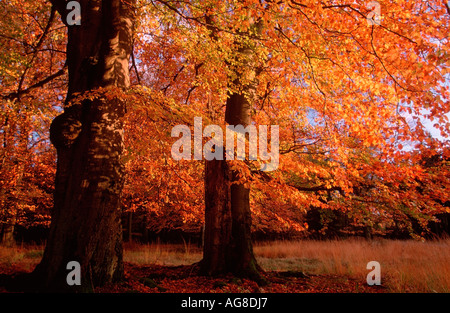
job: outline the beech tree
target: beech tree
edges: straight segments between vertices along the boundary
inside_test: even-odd
[[[257,263],[253,251],[251,231],[250,187],[239,179],[239,171],[233,168],[225,156],[220,160],[206,161],[205,172],[205,227],[203,259],[201,263],[201,271],[210,275],[215,275],[229,272],[242,277],[249,277],[262,283],[263,279],[260,273],[261,269]],[[249,31],[244,33],[237,33],[235,43],[237,48],[236,59],[229,62],[234,64],[229,84],[229,95],[226,101],[225,114],[225,122],[231,126],[241,125],[245,128],[251,124],[251,109],[254,105],[256,98],[255,89],[257,70],[257,59],[253,52],[255,44],[249,38],[250,33],[257,35],[261,33],[261,21],[253,22]],[[212,23],[212,18],[206,21]],[[208,26],[212,28],[212,24]]]
[[[238,186],[260,187],[273,198],[279,198],[303,207],[314,206],[330,209],[351,210],[352,199],[360,197],[353,182],[380,174],[376,167],[390,168],[393,161],[408,178],[396,178],[406,181],[422,174],[413,164],[406,166],[404,159],[409,157],[402,145],[420,143],[426,136],[426,129],[419,119],[425,109],[432,104],[433,110],[426,117],[439,119],[440,123],[434,125],[444,137],[448,135],[448,102],[436,95],[448,95],[448,88],[444,83],[448,74],[448,67],[443,60],[448,60],[448,6],[438,1],[412,4],[405,1],[380,1],[381,12],[365,3],[336,3],[305,1],[245,1],[182,3],[171,1],[156,1],[167,14],[176,14],[180,19],[180,29],[187,28],[195,31],[188,35],[171,30],[170,37],[175,33],[184,36],[185,40],[174,40],[187,51],[181,63],[204,61],[194,85],[199,86],[203,81],[201,77],[210,77],[206,83],[210,90],[215,87],[218,109],[214,111],[228,123],[248,124],[249,118],[247,112],[251,112],[253,123],[267,125],[280,125],[282,163],[278,171],[268,174],[259,173],[249,166],[242,171],[252,173],[235,182],[228,163],[216,160],[206,162],[205,179],[206,237],[203,265],[207,272],[213,273],[228,271],[243,274],[242,268],[251,263],[241,259],[249,238],[244,231],[240,233],[239,243],[233,243],[233,229],[248,229],[249,219],[241,217],[240,224],[233,220],[232,212],[247,212],[247,190]],[[250,42],[257,42],[250,51],[265,61],[254,87],[256,102],[248,98],[248,85],[241,81],[255,69],[248,67],[240,73],[233,73],[236,67],[246,68],[242,52]],[[390,197],[389,213],[377,206],[379,199],[372,203],[367,199],[361,207],[361,215],[370,216],[379,214],[385,217],[395,215],[406,205]],[[265,26],[259,37],[250,32],[252,21],[261,21]],[[367,166],[363,165],[364,149],[372,151],[377,161]],[[428,203],[423,201],[424,206],[410,203],[407,207],[415,212],[424,211]],[[379,181],[391,180],[392,171],[385,171]],[[445,143],[437,143],[436,154],[445,149]],[[210,69],[217,63],[221,64],[223,73]],[[241,42],[235,40],[247,32],[247,37]],[[226,101],[222,98],[221,88],[226,91]],[[414,130],[406,119],[415,121]],[[418,144],[414,148],[426,150],[425,146]],[[178,72],[174,71],[174,80],[179,80]],[[233,206],[233,188],[237,200]],[[396,193],[392,187],[387,194]],[[207,61],[202,54],[210,56]],[[203,109],[206,115],[211,111]],[[192,98],[192,88],[188,92]]]
[[[55,184],[54,204],[49,236],[41,263],[37,266],[33,273],[45,287],[66,287],[67,263],[76,260],[81,266],[81,288],[85,290],[111,282],[119,280],[123,277],[121,215],[120,202],[124,180],[123,176],[124,166],[121,162],[123,151],[123,120],[125,112],[125,101],[120,95],[130,84],[128,64],[132,50],[134,14],[133,1],[86,1],[79,1],[81,9],[81,18],[80,25],[67,25],[68,39],[67,44],[68,90],[63,112],[53,120],[50,130],[50,140],[57,150],[57,168]],[[67,24],[67,14],[66,1],[51,1],[62,18],[63,22]]]
[[[64,61],[60,66],[60,48],[64,43],[64,36],[56,28],[55,10],[50,10],[50,6],[41,3],[19,2],[1,2],[1,15],[0,38],[2,50],[0,61],[0,71],[2,90],[0,97],[0,134],[0,244],[13,245],[17,226],[46,225],[50,200],[53,172],[53,154],[47,142],[49,125],[54,113],[51,103],[56,103],[61,85],[59,79],[65,72]],[[46,179],[36,178],[43,172]],[[37,212],[34,222],[29,217]],[[48,83],[50,88],[41,88]]]

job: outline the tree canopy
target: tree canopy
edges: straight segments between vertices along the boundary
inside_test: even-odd
[[[341,233],[404,234],[418,238],[428,236],[429,226],[449,211],[449,56],[450,10],[445,1],[380,1],[380,18],[378,23],[370,23],[367,18],[373,10],[366,2],[336,1],[203,1],[138,0],[135,5],[136,21],[134,26],[133,51],[129,64],[130,88],[119,95],[126,102],[125,129],[125,184],[122,206],[124,212],[136,212],[146,228],[156,231],[179,229],[188,232],[200,231],[204,220],[204,161],[172,160],[170,149],[175,140],[170,133],[173,126],[183,124],[193,127],[194,116],[203,117],[203,124],[225,125],[225,102],[230,93],[242,92],[242,85],[253,84],[254,96],[250,111],[254,125],[280,125],[280,167],[274,172],[259,172],[260,161],[232,162],[241,182],[249,185],[254,232],[308,235],[331,234],[337,227]],[[53,179],[56,168],[55,151],[49,140],[50,122],[62,111],[68,80],[66,57],[67,28],[57,12],[48,1],[0,1],[0,72],[1,90],[0,215],[2,231],[6,233],[6,225],[48,225],[52,205]],[[78,95],[80,100],[95,96],[93,91]],[[244,48],[252,53],[241,53]]]

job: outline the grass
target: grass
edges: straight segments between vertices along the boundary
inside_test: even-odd
[[[42,257],[43,253],[43,247],[35,245],[17,245],[9,247],[0,246],[0,274],[10,274],[16,271],[23,271],[27,272],[32,271],[39,262]]]
[[[202,252],[201,248],[194,246],[189,243],[179,244],[163,244],[156,242],[157,243],[145,244],[125,244],[124,249],[124,261],[138,265],[145,265],[152,264],[168,266],[175,266],[192,264],[202,260]]]
[[[381,266],[381,283],[386,286],[390,292],[450,292],[450,239],[422,242],[415,241],[383,240],[372,241],[360,240],[300,241],[294,242],[282,241],[259,244],[255,246],[255,252],[262,267],[268,270],[295,270],[313,274],[330,274],[351,277],[357,279],[365,279],[370,270],[366,270],[367,262],[372,261],[378,261]]]
[[[325,275],[334,275],[356,279],[364,281],[369,271],[365,268],[369,261],[378,261],[381,266],[381,283],[391,292],[450,292],[450,239],[422,242],[415,241],[385,240],[378,240],[370,241],[353,239],[344,240],[315,241],[311,240],[295,241],[275,241],[255,244],[255,254],[261,266],[267,271],[301,271],[308,274]],[[136,244],[125,244],[124,249],[124,261],[138,265],[148,265],[153,264],[171,266],[192,264],[201,260],[202,254],[201,248],[187,243],[178,245],[170,244],[153,243],[144,245]],[[7,272],[18,270],[31,271],[38,262],[42,256],[42,246],[26,246],[0,247],[0,271]]]

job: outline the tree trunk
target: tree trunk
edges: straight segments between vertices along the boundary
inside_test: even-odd
[[[87,291],[99,286],[122,279],[123,275],[121,214],[120,203],[123,184],[123,175],[124,167],[120,160],[123,150],[123,127],[122,122],[125,112],[125,103],[120,98],[118,89],[123,89],[129,86],[128,62],[132,47],[132,32],[134,15],[131,1],[124,2],[119,0],[79,1],[81,9],[81,25],[68,26],[67,62],[69,73],[69,85],[64,113],[55,118],[50,128],[50,138],[57,151],[58,157],[53,210],[49,236],[42,260],[33,273],[40,288],[75,291]],[[81,286],[67,286],[66,277],[70,270],[65,268],[70,261],[77,261],[81,266]],[[90,98],[76,104],[72,101],[75,93],[85,94],[100,87],[104,88]],[[66,2],[54,0],[53,4],[66,22]]]
[[[231,246],[232,218],[231,213],[231,194],[229,186],[230,181],[227,163],[225,160],[213,160],[205,162],[205,221],[203,251],[203,259],[200,264],[202,273],[208,275],[212,276],[225,273],[229,271],[228,253]]]
[[[12,223],[5,223],[2,228],[1,231],[1,241],[0,241],[3,246],[9,247],[14,246],[15,242],[14,237],[14,233],[15,223],[11,222]]]
[[[128,215],[128,242],[131,243],[132,241],[132,211],[130,211]]]
[[[261,269],[258,265],[253,253],[251,230],[250,189],[241,183],[237,183],[237,173],[229,168],[226,160],[212,160],[206,161],[205,174],[205,237],[203,254],[203,259],[201,263],[201,272],[207,275],[215,275],[227,273],[232,273],[237,276],[250,278],[260,283],[265,282],[260,274]],[[240,125],[247,126],[250,120],[248,100],[240,95],[232,95],[227,102],[227,116],[240,116],[246,118],[231,125]],[[234,122],[232,118],[228,118],[227,123]],[[247,111],[246,115],[241,113]]]

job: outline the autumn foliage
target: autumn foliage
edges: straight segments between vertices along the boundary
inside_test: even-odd
[[[253,122],[257,125],[280,125],[280,167],[274,172],[259,172],[259,161],[235,162],[243,181],[251,187],[252,230],[259,236],[278,236],[316,237],[358,235],[423,238],[439,232],[448,223],[450,186],[449,149],[449,44],[450,14],[443,1],[381,1],[381,24],[369,25],[366,18],[370,11],[365,2],[327,1],[322,2],[306,1],[138,1],[136,31],[130,73],[133,85],[121,96],[128,102],[125,126],[125,149],[126,179],[122,205],[125,233],[132,231],[136,240],[143,234],[177,231],[200,234],[204,219],[204,161],[174,161],[170,153],[172,143],[171,128],[179,123],[192,127],[194,117],[199,116],[209,123],[223,125],[226,96],[240,87],[232,85],[233,78],[255,82],[256,99],[251,108]],[[61,112],[67,79],[65,60],[66,29],[47,1],[14,1],[0,2],[0,79],[1,83],[0,144],[0,229],[5,241],[13,229],[49,226],[55,170],[55,151],[48,140],[51,120]],[[256,66],[256,77],[248,77],[242,58],[237,52],[243,45],[253,47],[252,61]],[[253,31],[252,25],[257,22],[261,28],[259,32]]]

